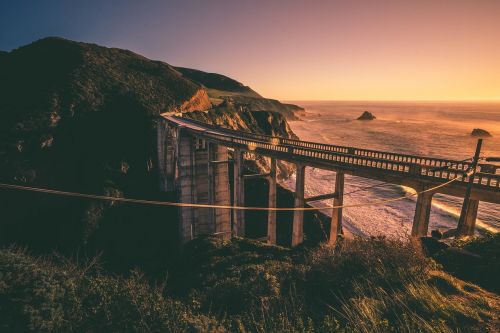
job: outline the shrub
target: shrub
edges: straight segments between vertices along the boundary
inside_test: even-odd
[[[4,331],[71,332],[91,331],[118,332],[149,331],[162,332],[190,332],[225,331],[218,322],[208,316],[193,313],[190,308],[181,302],[165,297],[161,286],[151,287],[138,272],[133,272],[128,278],[103,275],[80,269],[71,264],[55,265],[48,260],[34,259],[22,251],[9,249],[0,251],[0,326]]]

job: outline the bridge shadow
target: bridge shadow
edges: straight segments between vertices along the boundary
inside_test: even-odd
[[[311,211],[304,211],[304,236],[305,242],[312,243],[316,243],[327,240],[330,223],[330,219],[325,215],[319,212]],[[245,181],[245,206],[267,207],[268,203],[268,184],[266,180],[262,179],[253,179]],[[246,211],[245,215],[246,227],[245,229],[246,237],[256,239],[265,238],[267,235],[267,211]],[[277,244],[284,246],[291,246],[292,233],[293,211],[278,211],[276,216],[277,230]],[[277,207],[293,207],[294,203],[294,193],[277,184]]]

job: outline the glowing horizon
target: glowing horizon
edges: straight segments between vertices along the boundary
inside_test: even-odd
[[[57,36],[114,47],[126,48],[152,59],[164,61],[171,64],[224,74],[249,86],[266,97],[287,100],[413,101],[500,101],[500,1],[479,0],[475,2],[456,0],[406,2],[388,1],[328,1],[312,3],[298,0],[254,1],[150,1],[147,5],[132,1],[71,3],[51,0],[46,2],[26,1],[0,5],[0,29],[10,32],[0,36],[0,49],[8,50],[47,36]]]

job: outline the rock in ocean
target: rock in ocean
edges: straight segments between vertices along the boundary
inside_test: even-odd
[[[370,112],[366,111],[365,110],[361,116],[356,119],[359,120],[373,120],[377,118]]]

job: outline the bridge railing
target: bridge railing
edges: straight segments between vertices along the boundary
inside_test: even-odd
[[[458,178],[457,181],[465,183],[469,182],[469,177],[462,172],[454,170],[433,171],[433,168],[425,167],[421,169],[421,175],[433,178],[440,178],[448,180]],[[496,191],[500,191],[500,175],[480,172],[476,172],[474,179],[474,183],[476,186],[480,186],[487,189],[492,189]]]
[[[258,134],[240,131],[236,131],[218,126],[211,125],[197,120],[186,118],[180,118],[183,120],[187,120],[201,126],[208,127],[218,131],[232,134],[262,141],[276,142],[282,144],[307,148],[311,149],[322,150],[352,155],[368,157],[391,161],[418,164],[435,168],[438,167],[448,166],[452,169],[462,170],[466,170],[470,167],[471,163],[466,161],[459,161],[448,159],[425,157],[416,155],[404,154],[380,151],[343,146],[333,145],[280,137],[276,137],[262,134]],[[497,174],[500,170],[500,166],[480,163],[479,170],[484,173]]]

